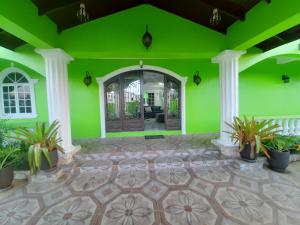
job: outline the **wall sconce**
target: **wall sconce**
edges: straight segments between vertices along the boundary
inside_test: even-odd
[[[142,40],[143,44],[147,50],[151,45],[152,43],[152,36],[148,31],[148,25],[146,25],[146,31],[143,36]]]
[[[196,72],[193,78],[195,79],[193,79],[195,84],[198,86],[201,82],[202,80],[199,74],[199,71],[196,71]]]
[[[92,84],[92,76],[88,73],[90,72],[86,71],[86,74],[83,80],[84,83],[87,87]]]
[[[287,75],[282,75],[282,79],[284,83],[289,83],[290,81],[290,77]]]
[[[142,69],[144,65],[144,64],[143,60],[140,60],[139,63],[140,68]]]

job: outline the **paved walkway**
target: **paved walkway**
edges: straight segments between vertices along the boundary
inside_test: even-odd
[[[298,225],[300,220],[300,187],[282,175],[263,168],[258,164],[251,164],[223,157],[217,149],[211,146],[203,148],[184,150],[171,150],[123,151],[96,153],[83,153],[76,155],[73,163],[60,169],[60,175],[57,181],[50,182],[44,181],[30,183],[25,186],[17,188],[10,197],[0,200],[0,225],[8,225],[36,224],[43,225],[80,225],[84,224],[121,225],[241,225],[253,224],[258,225]]]

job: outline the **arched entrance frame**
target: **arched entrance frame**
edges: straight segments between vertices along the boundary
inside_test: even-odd
[[[138,70],[149,70],[163,73],[175,78],[181,82],[181,131],[184,136],[186,133],[186,100],[185,102],[186,96],[185,94],[187,77],[180,76],[180,75],[168,69],[156,66],[148,65],[144,65],[141,69],[141,65],[136,65],[134,66],[124,67],[111,72],[102,77],[96,77],[99,87],[100,111],[100,120],[101,134],[101,138],[106,138],[105,111],[105,103],[104,82],[108,80],[113,77],[126,72]]]

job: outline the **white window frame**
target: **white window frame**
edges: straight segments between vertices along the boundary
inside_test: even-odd
[[[20,69],[16,67],[10,67],[5,69],[0,72],[0,119],[23,119],[36,118],[37,116],[36,107],[35,94],[34,85],[39,81],[36,79],[31,79],[29,75],[27,73]],[[31,106],[31,113],[10,113],[8,114],[4,112],[4,106],[3,91],[3,87],[5,87],[6,86],[29,86],[30,90]],[[19,73],[23,75],[28,81],[28,83],[24,83],[24,84],[21,83],[3,84],[3,80],[11,73]],[[19,110],[19,106],[17,102],[17,97],[16,100],[16,106],[18,112]]]

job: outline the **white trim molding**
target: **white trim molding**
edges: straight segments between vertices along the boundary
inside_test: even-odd
[[[70,112],[69,98],[68,83],[68,74],[67,65],[73,58],[71,57],[61,49],[36,49],[35,51],[43,57],[45,61],[45,70],[47,90],[48,107],[48,111],[49,123],[50,123],[56,120],[60,122],[60,128],[59,132],[62,139],[62,146],[67,154],[70,154],[76,150],[76,147],[72,145],[71,131]]]
[[[105,113],[105,103],[104,82],[106,81],[113,77],[126,72],[138,70],[149,70],[163,73],[175,78],[181,82],[181,130],[183,135],[187,134],[186,133],[186,100],[185,102],[186,96],[186,83],[188,78],[186,77],[181,76],[178,74],[172,71],[165,68],[160,67],[151,65],[144,65],[143,64],[142,69],[140,65],[133,65],[135,66],[130,66],[121,68],[111,72],[102,77],[96,77],[99,87],[100,111],[100,120],[101,134],[101,138],[106,138],[106,134]]]
[[[216,57],[212,59],[212,63],[218,63],[219,65],[220,92],[220,111],[221,109],[220,116],[220,138],[218,141],[221,145],[226,146],[234,146],[233,142],[232,142],[228,133],[224,133],[224,131],[228,131],[230,129],[225,122],[231,123],[233,121],[234,117],[239,116],[239,57],[247,52],[245,51],[239,51],[225,50]]]
[[[12,66],[7,68],[6,68],[0,72],[0,102],[1,106],[0,115],[0,119],[23,119],[36,118],[37,116],[36,107],[35,94],[34,85],[39,81],[36,79],[31,79],[31,77],[24,71],[16,67],[12,64]],[[31,109],[31,113],[21,113],[15,112],[17,113],[6,114],[4,111],[4,106],[3,91],[2,87],[7,86],[15,86],[16,88],[16,85],[21,86],[29,86],[30,92]],[[18,73],[24,76],[28,81],[28,83],[21,83],[3,84],[3,80],[11,73]],[[19,111],[18,100],[18,96],[16,100],[16,105],[17,111]]]

